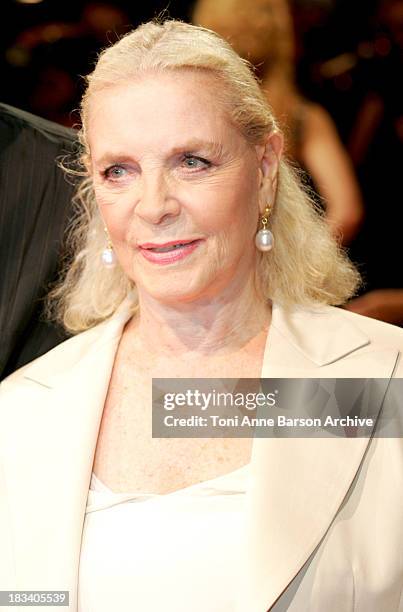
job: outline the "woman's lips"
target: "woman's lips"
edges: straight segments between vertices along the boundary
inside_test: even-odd
[[[203,241],[199,239],[192,242],[185,244],[167,252],[158,252],[143,248],[139,249],[144,258],[151,262],[166,265],[177,261],[186,257],[192,253],[199,245]]]

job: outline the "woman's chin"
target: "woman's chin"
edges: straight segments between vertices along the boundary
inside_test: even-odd
[[[205,291],[201,288],[192,287],[191,290],[188,285],[185,289],[183,285],[176,287],[171,284],[164,286],[146,286],[138,287],[140,300],[143,296],[145,300],[150,299],[169,306],[177,306],[189,304],[202,301],[205,296],[206,301],[210,299]]]

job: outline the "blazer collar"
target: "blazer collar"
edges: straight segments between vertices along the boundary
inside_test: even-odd
[[[370,343],[369,338],[337,309],[332,307],[310,308],[286,308],[273,301],[271,325],[266,344],[265,357],[269,354],[269,347],[275,332],[285,341],[316,366],[323,366],[331,363]],[[80,359],[89,353],[98,351],[107,344],[120,338],[126,323],[132,317],[135,294],[133,289],[109,319],[91,329],[68,340],[26,366],[24,377],[50,388],[56,386],[72,368],[79,367]]]
[[[125,325],[130,319],[133,313],[135,292],[133,289],[121,303],[112,316],[94,327],[70,338],[42,356],[36,359],[25,367],[24,378],[34,381],[48,388],[53,388],[63,381],[66,376],[72,374],[75,369],[80,367],[81,360],[92,354],[96,354],[109,349],[113,346],[117,347]]]
[[[284,308],[274,301],[272,309],[272,326],[290,343],[300,352],[318,366],[327,365],[370,343],[369,337],[347,319],[341,310],[333,307],[307,308],[298,307]]]

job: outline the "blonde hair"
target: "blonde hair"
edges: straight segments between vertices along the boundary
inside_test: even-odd
[[[105,269],[99,255],[106,245],[102,219],[96,203],[88,168],[89,152],[86,137],[89,101],[93,95],[107,87],[132,80],[151,71],[191,69],[207,71],[218,78],[223,100],[227,106],[230,118],[251,145],[262,144],[271,132],[278,129],[276,122],[249,63],[237,55],[228,43],[212,31],[168,18],[164,21],[154,20],[140,26],[101,53],[94,70],[87,78],[87,89],[81,104],[82,129],[79,134],[82,147],[79,169],[70,169],[70,173],[82,176],[75,198],[78,213],[66,236],[67,251],[60,280],[47,296],[45,310],[47,317],[59,323],[70,333],[77,333],[91,327],[112,315],[121,302],[136,287],[118,265],[113,269]],[[256,272],[263,283],[265,298],[275,300],[285,305],[341,304],[353,295],[360,276],[331,235],[327,225],[301,184],[296,171],[287,160],[281,159],[279,169],[277,196],[270,223],[275,239],[275,247],[271,253],[260,253]],[[136,299],[133,305],[133,313],[139,308]]]

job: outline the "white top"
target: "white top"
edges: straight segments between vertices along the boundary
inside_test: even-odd
[[[249,473],[249,463],[241,468],[224,475],[165,495],[131,493],[114,493],[92,475],[85,518],[80,561],[78,591],[78,612],[110,612],[117,609],[121,612],[190,612],[234,612],[236,608],[236,588],[241,578],[242,555],[241,550],[245,502]]]

